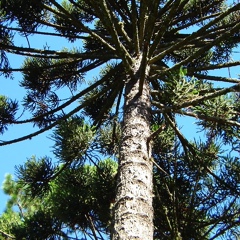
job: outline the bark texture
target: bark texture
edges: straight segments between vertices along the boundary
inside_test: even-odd
[[[118,183],[116,199],[114,210],[115,213],[112,239],[116,240],[139,239],[146,240],[153,239],[153,222],[152,191],[152,163],[150,159],[151,149],[147,142],[147,140],[150,135],[150,89],[147,80],[144,82],[142,94],[139,94],[139,69],[140,63],[136,61],[135,70],[135,76],[130,79],[126,84],[124,116],[122,135],[122,140],[120,152],[120,157]]]

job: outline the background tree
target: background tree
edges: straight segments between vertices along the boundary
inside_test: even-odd
[[[207,71],[223,68],[228,68],[239,65],[240,61],[231,61],[231,53],[239,42],[239,15],[240,3],[229,4],[225,1],[165,1],[155,0],[150,3],[146,1],[93,1],[71,0],[60,3],[53,0],[31,1],[15,0],[7,1],[1,0],[1,7],[1,71],[7,76],[16,71],[22,71],[23,77],[20,85],[28,90],[24,99],[24,108],[30,111],[32,119],[18,120],[15,115],[18,105],[11,100],[3,99],[1,107],[1,128],[2,132],[11,124],[26,123],[31,122],[40,127],[39,131],[11,141],[2,142],[1,145],[9,144],[29,138],[56,126],[61,121],[77,113],[85,112],[98,132],[110,122],[114,126],[117,120],[122,120],[117,192],[114,207],[113,239],[151,239],[153,235],[152,186],[152,140],[164,128],[173,130],[184,152],[184,159],[189,162],[198,161],[202,166],[195,171],[204,171],[230,189],[234,190],[226,180],[218,177],[214,171],[207,150],[218,140],[229,145],[229,154],[239,150],[239,105],[238,100],[239,80],[229,77],[213,76]],[[188,141],[179,130],[178,115],[194,117],[205,132],[207,137],[206,142],[199,146]],[[67,38],[70,42],[79,41],[80,48],[52,50],[46,46],[41,49],[31,48],[30,37],[37,34]],[[81,131],[75,140],[62,146],[66,155],[69,147],[78,153],[75,158],[63,158],[65,167],[73,163],[83,164],[87,146],[77,145],[81,139]],[[11,69],[7,57],[7,52],[27,56],[21,68]],[[104,68],[99,77],[87,86],[84,82],[87,73],[100,66]],[[27,39],[28,46],[21,47],[14,43],[14,34],[17,32]],[[61,100],[55,91],[66,86],[70,91],[69,99]],[[172,225],[175,239],[182,239],[175,219]],[[156,118],[160,118],[162,122],[155,124],[151,133],[151,121]],[[77,101],[81,103],[69,111],[65,108]],[[232,164],[236,165],[239,158],[232,158]],[[52,172],[41,177],[51,178]],[[227,84],[218,87],[215,82],[219,85],[222,82]],[[40,29],[47,26],[46,32]],[[113,143],[116,135],[112,134]],[[123,99],[124,107],[120,107]]]

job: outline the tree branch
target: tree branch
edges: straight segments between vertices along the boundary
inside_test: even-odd
[[[112,46],[106,41],[101,37],[90,29],[90,28],[86,26],[82,23],[73,17],[73,15],[68,12],[58,3],[54,0],[50,0],[51,3],[58,8],[61,12],[56,11],[53,9],[46,5],[44,5],[48,10],[53,12],[68,20],[69,21],[70,19],[73,25],[74,25],[81,30],[83,30],[87,33],[91,35],[91,36],[99,41],[104,45],[110,50],[114,52],[116,52],[116,49]]]
[[[64,116],[58,119],[54,122],[46,127],[35,132],[24,136],[19,138],[14,139],[9,141],[3,141],[1,140],[0,146],[8,145],[11,144],[26,140],[30,139],[42,133],[51,129],[57,125],[60,124],[58,123],[64,119],[66,119],[73,115],[82,109],[89,104],[93,103],[91,102],[93,101],[100,96],[105,94],[109,89],[110,88],[107,88],[105,89],[92,97],[92,98],[87,100]],[[91,89],[93,88],[92,85],[87,89],[91,88]],[[82,90],[81,94],[83,92]],[[49,113],[48,111],[48,113],[47,116]],[[71,98],[70,100],[72,100]]]
[[[179,110],[179,109],[191,106],[195,106],[200,102],[217,97],[232,92],[236,92],[240,91],[240,85],[239,83],[230,87],[221,89],[212,93],[209,93],[202,96],[199,96],[195,98],[189,100],[169,107],[165,106],[162,104],[156,101],[152,100],[152,104],[160,109],[162,109],[166,110],[166,112]]]
[[[193,73],[192,75],[190,74],[186,74],[191,76],[194,77],[198,78],[196,79],[208,80],[222,82],[232,83],[236,83],[240,84],[240,80],[238,79],[223,77],[215,76],[200,74]]]
[[[166,119],[170,124],[170,125],[176,133],[184,148],[187,154],[187,148],[188,148],[192,155],[199,160],[199,163],[204,163],[203,162],[203,160],[199,157],[195,148],[183,135],[179,130],[176,125],[165,112],[164,115],[164,116]],[[240,192],[238,190],[231,186],[222,179],[219,177],[209,169],[209,167],[202,164],[201,164],[201,168],[202,166],[206,172],[207,172],[219,182],[233,192],[238,195],[239,195]]]
[[[199,31],[194,32],[190,35],[181,41],[173,45],[164,51],[155,56],[151,58],[149,62],[152,63],[154,63],[161,59],[168,54],[190,42],[197,38],[197,37],[201,37],[201,35],[205,33],[207,29],[211,27],[215,24],[222,20],[225,17],[231,13],[240,9],[240,4],[238,4],[233,7],[229,9],[224,12],[207,24],[198,30]],[[180,65],[183,65],[182,61],[187,62],[191,60],[193,55],[180,62],[170,69],[174,69],[176,68]],[[237,28],[236,27],[231,29],[231,30],[228,31],[228,34],[234,30],[235,32],[235,28],[238,29],[240,27],[240,23],[239,23],[234,26],[238,25],[237,26]],[[223,40],[221,39],[227,36],[226,35],[226,34],[224,34],[219,37],[218,37],[217,41]],[[204,50],[205,51],[210,47],[208,46],[206,46]],[[203,53],[203,50],[201,50],[201,53]],[[199,54],[200,54],[200,52],[196,52]],[[194,57],[196,54],[195,52]]]
[[[193,112],[189,112],[182,110],[178,111],[175,112],[181,114],[182,114],[186,116],[195,117],[193,118],[209,121],[219,123],[224,123],[230,126],[235,126],[240,127],[240,123],[235,121],[234,121],[224,118],[217,117],[213,116],[209,116],[202,114],[197,114]]]

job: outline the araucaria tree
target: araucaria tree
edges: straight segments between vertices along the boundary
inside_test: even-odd
[[[108,145],[113,144],[116,138],[117,128],[116,122],[121,121],[121,134],[116,193],[113,209],[113,218],[111,232],[112,239],[151,239],[155,236],[153,224],[153,187],[153,176],[154,150],[165,151],[165,158],[158,162],[159,170],[174,149],[166,149],[166,139],[159,139],[158,146],[152,146],[152,142],[164,132],[170,132],[185,153],[184,158],[195,171],[196,175],[200,172],[210,176],[229,190],[229,201],[233,201],[232,194],[239,195],[238,182],[229,181],[218,175],[216,166],[219,159],[218,142],[226,145],[230,154],[239,151],[239,117],[240,107],[239,100],[240,80],[231,77],[231,67],[240,65],[239,59],[234,60],[233,52],[240,40],[240,4],[233,1],[185,0],[153,1],[139,0],[66,0],[61,3],[54,0],[1,0],[0,44],[1,58],[1,73],[10,78],[15,71],[23,72],[23,78],[19,85],[27,90],[23,99],[24,113],[28,110],[33,116],[22,120],[17,117],[18,103],[3,96],[0,100],[0,129],[2,133],[11,125],[16,124],[32,123],[41,129],[35,132],[11,141],[1,141],[2,146],[27,139],[55,127],[61,122],[76,114],[85,114],[94,127],[96,134],[109,125],[112,125],[112,138]],[[60,145],[61,139],[57,139],[61,148],[61,157],[65,167],[74,164],[83,164],[89,153],[88,149],[90,142],[94,141],[94,135],[85,136],[82,131],[76,131],[73,140]],[[190,142],[181,132],[178,116],[195,118],[197,123],[205,132],[205,138],[199,143]],[[26,56],[23,65],[17,69],[12,68],[8,58],[11,54]],[[63,46],[57,50],[47,39],[66,39],[75,46],[69,49]],[[61,173],[61,167],[42,176],[41,188],[56,175]],[[46,36],[46,45],[41,48],[33,48],[34,38],[40,35]],[[173,221],[171,239],[182,239],[181,230]],[[231,161],[226,161],[226,169],[231,168],[232,164],[237,168],[238,156],[233,156]],[[58,90],[64,87],[69,90],[69,96],[60,97]],[[229,76],[222,76],[220,69],[229,69]],[[172,202],[177,197],[171,194],[172,189],[168,189]],[[88,144],[80,144],[82,139],[88,137]],[[25,40],[26,46],[18,42],[21,36]],[[96,78],[87,81],[91,76],[87,73],[96,74]],[[100,74],[95,73],[101,68]],[[175,180],[181,177],[177,174]],[[168,235],[169,230],[163,234]]]

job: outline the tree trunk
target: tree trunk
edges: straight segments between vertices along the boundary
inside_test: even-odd
[[[135,66],[135,75],[126,84],[124,115],[122,134],[122,140],[120,152],[120,157],[117,192],[114,210],[114,222],[112,239],[116,240],[139,239],[146,240],[153,239],[153,229],[152,184],[152,163],[150,159],[151,155],[151,148],[147,140],[150,135],[150,89],[147,80],[147,70],[144,84],[142,94],[139,94],[139,73],[140,59]]]

